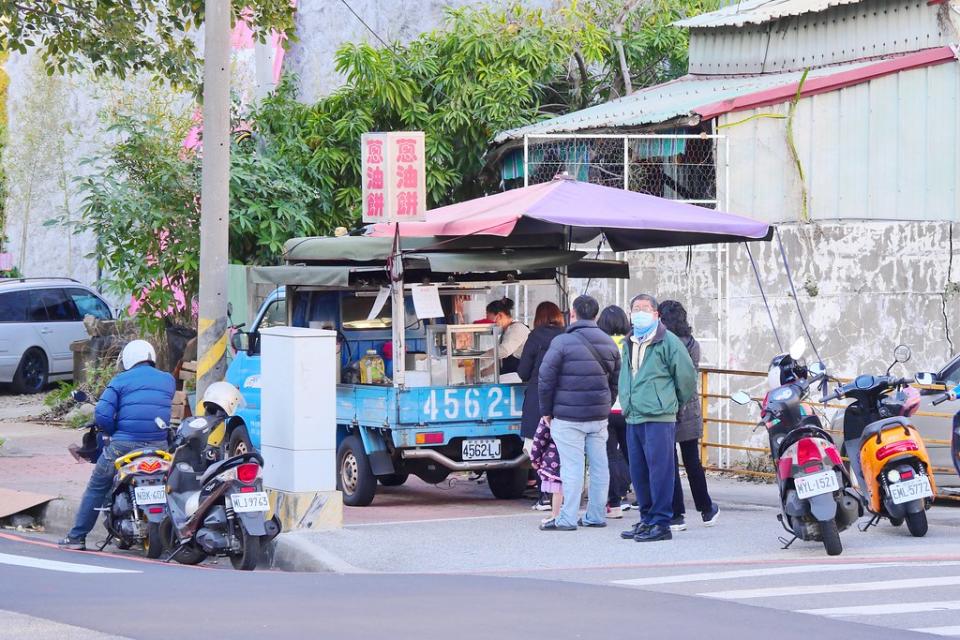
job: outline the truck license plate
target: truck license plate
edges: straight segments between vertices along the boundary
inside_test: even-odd
[[[837,473],[831,470],[823,472],[795,478],[795,485],[799,499],[807,499],[819,495],[839,490],[839,483],[837,479]]]
[[[890,484],[890,490],[891,498],[895,504],[901,504],[928,497],[932,497],[933,493],[931,485],[928,477],[922,475],[913,479]]]
[[[141,486],[135,487],[135,497],[137,505],[146,505],[166,503],[166,494],[164,485]]]
[[[269,500],[266,492],[252,492],[246,493],[231,494],[230,497],[234,511],[238,513],[253,512],[264,512],[269,510]]]
[[[497,439],[468,439],[463,441],[462,446],[462,459],[465,461],[499,459],[501,458],[501,441]]]

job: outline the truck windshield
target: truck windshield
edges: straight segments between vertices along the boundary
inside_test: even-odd
[[[341,300],[341,317],[343,329],[350,330],[377,329],[389,329],[392,325],[392,304],[389,298],[374,319],[368,319],[376,300],[376,297],[365,297],[343,296]]]

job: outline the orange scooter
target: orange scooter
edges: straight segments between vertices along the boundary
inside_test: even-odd
[[[909,419],[919,408],[921,394],[915,389],[907,386],[915,380],[885,376],[860,375],[853,382],[842,386],[824,400],[850,397],[855,401],[845,410],[844,419],[845,448],[852,468],[859,477],[872,518],[863,529],[865,531],[885,517],[896,527],[905,521],[911,534],[916,537],[923,537],[928,529],[926,511],[932,504],[936,488],[927,451],[921,435]]]

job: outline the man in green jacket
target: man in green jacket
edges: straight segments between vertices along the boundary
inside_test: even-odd
[[[631,476],[642,519],[631,529],[622,533],[621,537],[641,542],[668,540],[673,537],[669,525],[673,514],[672,499],[674,490],[676,417],[679,408],[696,393],[696,370],[683,342],[663,326],[659,319],[656,300],[652,295],[640,294],[631,301],[633,335],[623,342],[619,389],[619,399],[627,426],[627,443]]]

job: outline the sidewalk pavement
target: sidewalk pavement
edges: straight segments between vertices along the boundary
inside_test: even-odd
[[[636,511],[627,512],[623,520],[609,520],[606,529],[581,529],[576,532],[540,532],[537,525],[546,514],[530,510],[531,500],[502,501],[493,498],[483,480],[477,481],[458,473],[439,485],[428,485],[413,477],[402,487],[379,487],[374,503],[370,507],[346,508],[342,531],[283,533],[272,550],[271,563],[276,568],[298,571],[455,573],[534,575],[545,572],[558,579],[573,579],[585,570],[651,565],[666,566],[688,562],[793,561],[821,561],[825,556],[821,544],[797,542],[785,552],[777,538],[786,535],[777,521],[778,499],[775,486],[726,477],[710,477],[710,493],[722,509],[717,527],[706,528],[691,504],[687,506],[688,531],[677,532],[673,541],[648,544],[620,540],[619,533],[636,523]],[[69,528],[92,466],[75,463],[65,449],[81,437],[77,430],[23,421],[22,410],[13,421],[0,419],[0,438],[7,440],[0,450],[0,489],[15,489],[62,496],[47,506],[43,521],[48,533],[61,535]],[[955,557],[955,541],[960,533],[960,507],[938,505],[928,512],[930,531],[926,538],[912,539],[903,527],[895,529],[886,522],[864,534],[852,528],[840,534],[845,548],[843,557]]]

